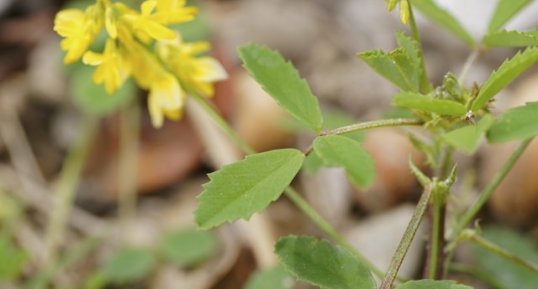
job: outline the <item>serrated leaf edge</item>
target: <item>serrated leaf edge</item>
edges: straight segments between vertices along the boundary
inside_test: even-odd
[[[284,60],[285,65],[289,66],[292,73],[296,75],[300,82],[305,86],[307,90],[314,100],[316,105],[317,123],[315,124],[311,123],[302,117],[293,112],[289,110],[282,104],[278,98],[272,97],[280,106],[297,119],[304,124],[311,128],[317,132],[320,132],[323,125],[323,120],[321,111],[318,99],[313,93],[307,80],[301,76],[299,72],[290,60],[285,59],[280,53],[276,51],[265,45],[257,44],[253,43],[249,43],[239,47],[239,54],[242,61],[242,67],[246,69],[251,77],[253,77],[256,81],[262,88],[267,93],[272,96],[269,91],[270,89],[263,84],[259,82],[255,75],[252,74],[249,69],[247,64],[244,60],[242,54],[242,50],[248,47],[255,47],[266,50],[270,53]]]
[[[371,283],[375,285],[375,281],[370,271],[346,250],[339,246],[328,241],[324,239],[319,239],[314,237],[308,236],[293,235],[289,235],[280,238],[275,245],[275,253],[278,257],[278,249],[283,241],[289,239],[297,240],[302,238],[311,240],[315,242],[314,245],[323,244],[327,244],[338,251],[342,253],[347,255],[357,262],[359,265],[364,267],[369,273],[369,278]],[[316,282],[313,282],[302,277],[295,273],[293,269],[285,263],[280,262],[286,271],[291,275],[298,280],[306,282],[324,288],[323,285]]]
[[[513,71],[512,70],[517,68],[519,64],[524,63],[528,61],[533,61],[529,65],[529,67],[533,65],[534,62],[538,61],[538,47],[529,47],[523,51],[519,51],[511,58],[506,60],[495,70],[493,72],[480,88],[480,91],[476,99],[472,102],[471,110],[475,111],[483,107],[499,92],[503,89],[522,73],[527,69],[514,76],[512,80],[508,82],[505,86],[501,88],[497,91],[486,97],[482,97],[490,86],[497,81],[505,75]]]
[[[197,200],[201,200],[212,185],[215,177],[221,173],[221,171],[227,168],[234,167],[241,165],[241,161],[246,161],[251,158],[256,156],[258,154],[253,154],[251,155],[247,155],[243,160],[223,166],[221,169],[214,172],[208,174],[209,181],[202,185],[203,191],[196,198]],[[197,226],[201,229],[209,229],[221,225],[225,223],[230,223],[238,219],[234,219],[226,218],[221,222],[207,226],[202,225],[198,221],[198,217],[199,207],[198,205],[194,213]],[[300,153],[294,157],[302,157],[304,163],[304,155],[299,151],[295,149],[283,149],[280,151],[285,150],[294,151]],[[240,219],[249,220],[255,212],[253,212],[248,216],[240,218]],[[275,198],[271,199],[271,203],[281,196],[277,195]],[[282,166],[286,165],[290,158],[289,158],[284,162],[283,162]],[[302,168],[302,163],[301,166],[298,166],[298,171]],[[257,184],[248,190],[254,188],[259,184]],[[294,176],[290,182],[295,178]],[[267,176],[262,179],[268,178]],[[225,206],[225,208],[229,206]],[[238,196],[241,197],[242,195]]]

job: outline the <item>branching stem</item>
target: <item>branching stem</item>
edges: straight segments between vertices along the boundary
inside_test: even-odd
[[[382,271],[377,268],[365,257],[360,254],[343,236],[320,215],[316,211],[303,197],[292,188],[288,187],[285,191],[287,197],[307,216],[323,231],[337,243],[352,254],[361,262],[365,265],[375,274],[379,277],[383,277],[384,275]],[[242,139],[241,139],[225,120],[220,115],[213,106],[204,99],[199,96],[193,96],[209,114],[212,118],[230,138],[233,141],[247,154],[252,154],[256,152]]]
[[[469,240],[489,251],[514,263],[522,267],[538,273],[538,265],[530,263],[523,259],[519,257],[514,255],[510,252],[499,246],[483,238],[476,234],[472,234],[469,236]]]
[[[386,127],[405,126],[409,126],[422,125],[423,121],[418,119],[410,118],[398,118],[396,119],[390,119],[378,120],[363,122],[341,127],[334,129],[322,132],[320,135],[324,136],[329,135],[339,135],[353,132],[363,130],[375,128]]]

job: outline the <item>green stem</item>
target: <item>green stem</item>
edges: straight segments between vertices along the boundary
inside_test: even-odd
[[[417,41],[420,50],[419,55],[421,68],[420,83],[420,89],[422,93],[426,93],[432,90],[433,88],[431,84],[428,79],[425,65],[424,52],[423,54],[422,43],[420,38],[420,34],[417,27],[412,6],[409,0],[409,20],[413,38]]]
[[[390,119],[378,120],[363,122],[341,127],[334,129],[322,132],[320,135],[324,136],[329,135],[337,135],[349,133],[357,131],[375,128],[386,127],[403,126],[410,125],[408,126],[415,125],[422,125],[423,121],[418,119],[410,118],[399,118],[397,119]]]
[[[530,263],[523,259],[519,257],[514,255],[510,252],[499,246],[481,237],[476,234],[469,235],[469,240],[473,241],[473,242],[487,250],[516,264],[522,267],[538,273],[538,265]]]
[[[384,276],[383,272],[377,268],[363,256],[336,231],[323,217],[316,212],[314,208],[310,206],[306,200],[292,188],[288,187],[285,191],[289,199],[323,231],[337,243],[353,254],[358,260],[366,265],[373,272],[380,277]],[[208,103],[206,100],[199,96],[193,96],[209,114],[212,118],[230,138],[233,141],[247,154],[252,154],[256,152],[243,140],[242,140],[230,126],[221,116],[216,110],[214,106]]]
[[[252,154],[257,153],[250,147],[251,146],[247,143],[240,137],[237,134],[231,127],[227,121],[223,119],[221,115],[218,112],[217,108],[202,97],[193,93],[191,96],[207,111],[212,118],[217,124],[226,134],[241,150],[247,154]]]
[[[136,211],[137,195],[138,158],[139,144],[140,118],[140,113],[137,101],[133,101],[125,106],[121,112],[120,129],[120,141],[118,185],[119,195],[119,218],[123,225],[127,226],[128,222],[134,217]]]
[[[449,189],[434,187],[432,201],[430,205],[431,209],[431,215],[429,215],[429,219],[431,228],[429,239],[429,245],[428,258],[426,264],[425,276],[429,279],[441,279],[444,263],[444,255],[443,250],[445,243],[445,229],[446,207],[446,195]],[[441,150],[441,156],[437,168],[435,168],[437,179],[444,179],[449,178],[450,170],[452,166],[452,160],[453,148],[449,146],[443,146]]]
[[[59,243],[63,238],[68,217],[73,205],[74,197],[80,174],[83,168],[84,162],[91,146],[96,128],[96,121],[92,118],[88,118],[83,120],[81,132],[77,141],[68,154],[64,162],[56,189],[55,194],[55,201],[53,207],[52,214],[49,221],[46,233],[47,256],[49,264],[55,264],[56,253]]]
[[[425,213],[432,193],[432,187],[429,183],[425,188],[417,205],[410,221],[407,227],[389,266],[388,271],[379,288],[380,289],[391,289],[406,254],[412,242]]]
[[[380,278],[384,276],[384,273],[373,265],[369,260],[362,255],[358,253],[356,249],[340,234],[336,231],[334,227],[329,224],[322,216],[318,214],[316,210],[309,205],[304,198],[302,198],[300,194],[292,188],[288,187],[285,191],[287,197],[294,202],[294,204],[298,207],[323,231],[339,245],[348,251],[356,257],[360,262],[364,264]]]
[[[445,203],[444,196],[440,196],[441,192],[434,192],[433,197],[432,212],[433,210],[432,227],[431,238],[428,265],[428,273],[427,275],[428,279],[439,279],[440,265],[442,261],[442,249],[444,245],[444,230],[445,208]]]
[[[451,238],[457,238],[462,231],[470,224],[482,208],[490,198],[496,189],[504,179],[509,172],[523,153],[532,140],[532,138],[524,140],[503,165],[496,175],[494,177],[487,185],[480,194],[480,196],[476,202],[470,207],[461,219],[461,221],[456,225]]]

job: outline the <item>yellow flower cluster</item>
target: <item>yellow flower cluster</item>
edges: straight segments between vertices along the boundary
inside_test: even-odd
[[[163,124],[164,118],[177,119],[181,117],[187,93],[194,93],[208,97],[213,95],[213,83],[228,76],[220,64],[213,57],[203,56],[211,47],[205,42],[185,43],[178,32],[170,29],[167,25],[192,21],[198,10],[194,7],[186,6],[186,0],[144,0],[138,11],[122,3],[109,0],[98,0],[84,10],[72,9],[61,10],[56,16],[54,30],[64,38],[61,43],[62,50],[66,50],[65,63],[72,63],[81,59],[84,64],[96,66],[92,81],[103,85],[110,95],[120,87],[131,75],[140,87],[149,91],[148,106],[153,125],[158,128]],[[104,50],[100,52],[89,51],[90,47],[97,37],[104,30],[108,38]]]

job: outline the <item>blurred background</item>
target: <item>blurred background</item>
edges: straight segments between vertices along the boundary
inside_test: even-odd
[[[196,231],[192,214],[208,173],[243,156],[198,107],[189,103],[185,117],[179,122],[166,122],[162,129],[152,128],[146,108],[146,93],[129,83],[113,96],[107,96],[103,88],[90,82],[93,69],[79,63],[64,67],[58,37],[52,30],[55,13],[65,7],[84,7],[93,1],[37,0],[0,0],[0,289],[29,288],[96,288],[215,289],[312,288],[290,278],[277,265],[272,246],[279,235],[306,234],[325,237],[285,196],[273,204],[261,215],[207,232]],[[395,13],[387,13],[384,0],[201,0],[189,2],[200,7],[200,16],[191,24],[178,26],[187,41],[204,40],[212,42],[214,56],[224,64],[230,79],[217,84],[216,106],[244,139],[258,151],[287,147],[307,148],[314,137],[292,121],[241,67],[236,47],[249,42],[262,43],[280,52],[296,66],[318,96],[330,128],[361,121],[406,114],[390,107],[390,100],[396,89],[358,60],[356,52],[372,49],[392,50],[395,46],[394,32],[405,30]],[[314,163],[293,184],[332,225],[380,268],[385,271],[413,210],[421,190],[406,166],[410,154],[418,164],[425,160],[408,141],[406,129],[381,129],[355,135],[376,160],[377,178],[370,190],[354,189],[341,169],[317,169]],[[487,237],[531,261],[538,262],[538,142],[534,141],[479,218]],[[456,263],[449,276],[478,288],[538,289],[538,275],[470,246],[463,246],[456,251]],[[466,208],[518,144],[484,145],[475,157],[457,154],[460,173],[449,208],[455,216]],[[448,70],[458,74],[471,50],[462,42],[418,15],[429,77],[437,86]],[[484,34],[495,0],[454,1],[444,0],[437,2],[453,13],[477,40]],[[499,96],[493,107],[496,112],[538,99],[538,69],[533,68]],[[466,85],[480,83],[515,50],[497,49],[484,53],[470,71]],[[404,277],[419,278],[423,268],[425,232],[420,232],[401,270]],[[538,2],[533,3],[507,26],[512,29],[535,29],[538,24]]]

